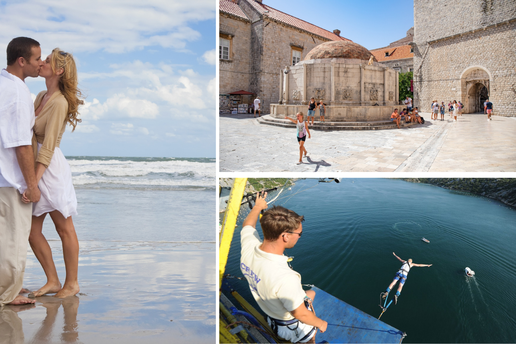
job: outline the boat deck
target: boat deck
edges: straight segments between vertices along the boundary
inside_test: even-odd
[[[401,331],[369,315],[316,287],[311,288],[316,292],[314,304],[317,314],[323,319],[327,321],[329,325],[325,333],[317,333],[316,338],[316,342],[326,341],[330,343],[399,343],[403,340],[405,334]]]

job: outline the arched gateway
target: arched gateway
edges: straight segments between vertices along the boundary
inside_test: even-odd
[[[461,76],[461,96],[464,106],[464,113],[472,113],[483,112],[483,104],[489,96],[490,90],[490,84],[491,76],[488,70],[480,66],[473,66],[466,69]]]

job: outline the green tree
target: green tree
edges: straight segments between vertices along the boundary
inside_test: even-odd
[[[408,72],[404,73],[399,73],[399,97],[400,101],[403,101],[408,96],[413,99],[413,92],[410,91],[411,80],[413,79],[413,72]]]

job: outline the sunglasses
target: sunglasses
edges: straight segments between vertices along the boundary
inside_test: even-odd
[[[302,234],[302,232],[297,233],[295,232],[291,232],[287,231],[286,233],[292,234],[296,234],[299,235],[300,238]]]

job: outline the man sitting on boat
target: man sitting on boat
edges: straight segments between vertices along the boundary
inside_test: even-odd
[[[393,252],[394,256],[403,263],[400,269],[396,274],[393,280],[389,286],[386,291],[381,293],[382,299],[387,298],[389,292],[395,285],[399,279],[399,286],[394,298],[395,304],[397,304],[398,297],[399,297],[409,272],[412,267],[429,267],[433,264],[416,264],[412,262],[412,259],[408,259],[407,261],[404,261]]]
[[[302,222],[304,218],[292,211],[282,207],[276,206],[265,212],[260,220],[264,238],[262,243],[256,229],[256,225],[261,211],[267,209],[267,204],[265,200],[267,193],[258,194],[255,205],[243,223],[243,228],[241,232],[241,270],[248,282],[253,296],[260,307],[267,316],[268,323],[278,336],[294,343],[315,342],[316,327],[322,332],[326,331],[328,323],[315,315],[309,308],[316,294],[313,290],[303,291],[300,274],[291,269],[288,263],[288,257],[284,255],[285,249],[294,247],[302,234]]]

